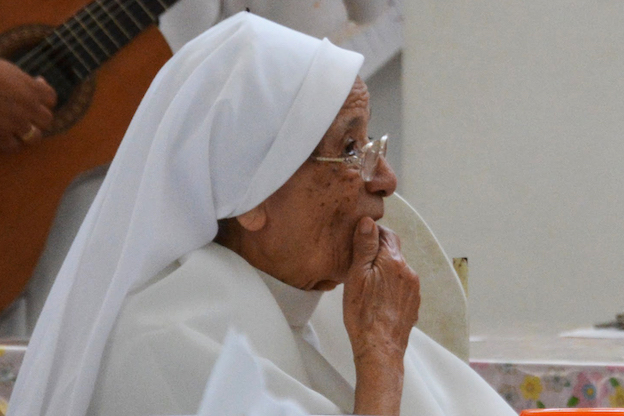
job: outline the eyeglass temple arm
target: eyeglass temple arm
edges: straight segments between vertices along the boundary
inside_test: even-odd
[[[318,161],[329,162],[343,162],[348,158],[338,158],[320,157],[314,156],[313,159]]]

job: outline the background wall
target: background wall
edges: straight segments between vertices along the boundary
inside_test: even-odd
[[[404,2],[405,44],[403,51],[403,193],[430,224],[450,257],[469,256],[471,333],[479,334],[534,330],[556,331],[610,320],[624,308],[624,112],[624,2],[617,0],[544,0],[540,1],[460,0],[416,0]]]
[[[389,135],[387,151],[387,157],[397,176],[401,179],[402,173],[402,101],[402,75],[401,54],[397,54],[371,76],[365,80],[370,94],[371,119],[369,123],[369,135],[375,139],[385,134]],[[399,193],[402,184],[399,180]]]

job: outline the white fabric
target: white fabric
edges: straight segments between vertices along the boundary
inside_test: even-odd
[[[178,0],[173,6],[162,14],[159,19],[159,28],[172,51],[176,52],[190,40],[198,36],[221,19],[222,11],[221,11],[223,0]]]
[[[260,365],[252,351],[245,336],[231,331],[226,337],[222,350],[209,378],[197,416],[230,415],[261,416],[304,416],[304,411],[294,401],[276,399],[267,391]]]
[[[294,399],[310,414],[344,414],[352,411],[355,380],[352,372],[339,371],[328,358],[336,358],[353,368],[353,359],[346,331],[331,331],[329,339],[321,339],[320,352],[303,341],[291,324],[302,324],[311,310],[284,302],[284,297],[293,298],[290,293],[266,286],[260,273],[235,253],[214,243],[185,256],[182,266],[128,297],[108,347],[94,399],[88,415],[103,416],[165,414],[194,414],[201,399],[204,386],[230,327],[247,336],[265,375],[267,387],[274,397]],[[510,416],[515,414],[499,395],[466,364],[415,328],[410,336],[410,345],[406,354],[402,415],[452,416]],[[342,321],[342,315],[333,313],[341,308],[341,298],[331,306],[323,299],[314,314],[332,313],[335,320]],[[299,291],[299,298],[311,298],[303,303],[315,305],[315,293]],[[314,329],[327,333],[314,322]]]
[[[173,51],[177,51],[189,40],[197,36],[220,20],[249,8],[252,13],[262,16],[283,25],[318,38],[327,37],[341,39],[340,33],[345,31],[348,24],[346,8],[342,1],[299,1],[277,2],[273,0],[179,0],[160,17],[159,27],[169,45]]]
[[[178,257],[212,240],[217,230],[217,219],[244,213],[265,199],[288,179],[310,154],[330,125],[348,94],[363,60],[361,55],[335,47],[328,41],[315,39],[244,12],[225,20],[182,48],[160,71],[145,96],[59,273],[30,342],[9,406],[9,416],[83,416],[90,402],[104,347],[127,293],[140,287]]]

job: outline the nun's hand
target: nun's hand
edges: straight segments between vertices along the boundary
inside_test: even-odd
[[[353,260],[344,290],[343,303],[344,321],[353,350],[357,376],[355,413],[389,415],[399,413],[403,379],[403,359],[411,330],[417,320],[420,301],[420,286],[418,277],[405,261],[400,251],[400,242],[395,233],[388,229],[377,225],[371,218],[365,217],[359,223],[354,235]]]

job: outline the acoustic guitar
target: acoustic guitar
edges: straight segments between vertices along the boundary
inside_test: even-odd
[[[0,57],[10,60],[32,75],[42,75],[57,91],[58,103],[52,128],[46,132],[43,142],[15,154],[0,154],[0,311],[4,310],[23,290],[33,271],[44,244],[59,201],[68,184],[80,173],[111,160],[140,101],[157,72],[171,55],[170,49],[155,25],[158,16],[177,0],[43,0],[2,0],[0,4]]]

